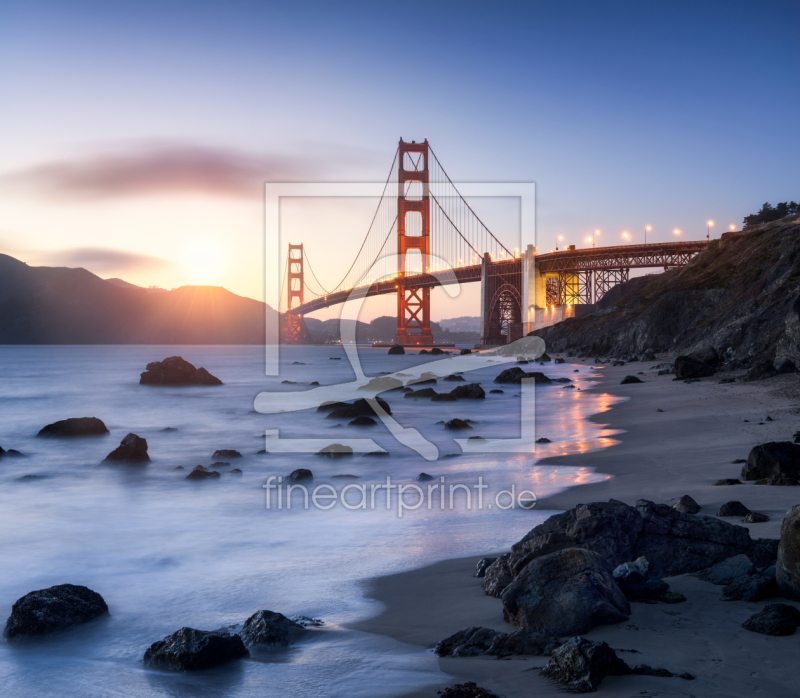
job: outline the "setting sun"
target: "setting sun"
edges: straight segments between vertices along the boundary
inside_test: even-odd
[[[193,283],[204,284],[209,284],[220,279],[226,270],[227,264],[227,255],[222,247],[213,241],[194,241],[183,253],[182,265]]]

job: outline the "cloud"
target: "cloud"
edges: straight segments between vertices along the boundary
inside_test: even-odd
[[[84,247],[65,249],[47,253],[41,256],[37,261],[51,265],[73,267],[83,267],[99,275],[160,270],[170,265],[168,261],[157,257],[118,249],[98,247]]]
[[[262,198],[264,181],[298,181],[319,179],[321,166],[310,161],[278,155],[251,155],[233,151],[185,144],[163,143],[158,145],[147,144],[122,152],[47,163],[0,176],[0,184],[60,198],[95,199],[157,195],[194,194],[241,198]]]

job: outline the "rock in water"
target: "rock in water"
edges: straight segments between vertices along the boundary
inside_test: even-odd
[[[719,510],[717,515],[721,517],[732,517],[745,516],[750,513],[750,510],[739,501],[731,501],[722,505]]]
[[[387,353],[390,355],[404,355],[405,353],[403,346],[395,344],[391,346]]]
[[[82,436],[96,436],[108,434],[109,431],[101,420],[95,417],[83,417],[81,418],[70,418],[47,425],[38,432],[37,437],[44,438],[81,437]]]
[[[800,506],[795,506],[787,514],[782,522],[780,543],[778,549],[776,572],[776,578],[779,590],[782,596],[791,599],[800,600]]]
[[[788,604],[777,603],[766,605],[761,611],[753,615],[742,624],[743,628],[749,631],[767,635],[784,636],[793,634],[800,625],[800,610]]]
[[[433,476],[423,472],[421,472],[415,479],[422,482],[434,480]]]
[[[481,559],[480,559],[476,566],[476,572],[474,577],[479,578],[484,578],[486,573],[487,568],[498,559],[495,557],[486,557]]]
[[[221,474],[217,471],[209,470],[202,465],[198,465],[187,475],[185,479],[196,481],[219,478]]]
[[[605,676],[617,676],[630,674],[631,670],[624,661],[618,658],[615,653],[606,642],[593,642],[580,637],[573,637],[553,652],[550,661],[541,671],[541,675],[556,681],[565,687],[569,692],[584,693],[596,691]]]
[[[449,430],[468,430],[472,428],[467,422],[459,418],[454,418],[445,423],[445,428]]]
[[[610,565],[598,553],[578,548],[569,548],[532,560],[504,590],[500,597],[503,602],[505,619],[518,628],[558,637],[583,633],[598,625],[611,624],[626,620],[630,614],[630,605],[614,579]]]
[[[242,454],[236,450],[230,449],[220,449],[215,451],[212,457],[214,459],[230,459],[241,458]]]
[[[361,415],[349,422],[349,426],[358,426],[356,427],[373,426],[377,424],[374,418],[363,415]]]
[[[495,383],[504,384],[513,384],[520,385],[523,379],[532,378],[536,384],[540,383],[544,384],[553,382],[547,376],[540,372],[526,372],[517,366],[503,370],[494,380]]]
[[[688,495],[683,495],[673,506],[675,510],[691,514],[696,514],[702,509],[693,498]]]
[[[304,632],[305,628],[280,613],[264,610],[259,610],[245,621],[241,634],[242,641],[248,646],[281,647],[287,647],[295,635]]]
[[[680,356],[676,358],[674,363],[676,379],[681,380],[692,378],[698,378],[712,376],[715,372],[714,368],[696,359],[689,356]]]
[[[103,462],[116,462],[139,463],[150,462],[146,440],[130,432],[120,443],[120,445],[105,458]]]
[[[140,376],[140,384],[147,385],[174,386],[211,386],[222,385],[222,381],[209,373],[205,368],[197,368],[179,356],[173,356],[161,361],[152,362],[147,364],[146,369]]]
[[[300,482],[309,481],[313,480],[313,475],[311,471],[307,469],[302,468],[294,471],[286,478],[286,482]]]
[[[449,395],[457,399],[485,399],[485,392],[481,386],[477,383],[469,383],[471,384],[458,386],[451,391],[450,391]]]
[[[153,643],[146,651],[143,658],[144,666],[175,671],[193,671],[211,668],[238,658],[246,657],[250,655],[238,634],[230,634],[226,631],[203,631],[185,627],[160,641]]]
[[[751,450],[746,463],[742,468],[741,477],[746,480],[756,480],[773,477],[773,476],[800,479],[800,445],[786,441],[784,442],[770,442],[756,446]]]
[[[336,443],[335,443],[321,449],[321,450],[315,453],[315,455],[330,458],[339,458],[353,455],[353,451],[352,447]]]
[[[108,608],[101,595],[83,586],[64,584],[28,593],[14,603],[3,633],[4,638],[10,643],[27,637],[40,636],[81,624],[108,614]]]

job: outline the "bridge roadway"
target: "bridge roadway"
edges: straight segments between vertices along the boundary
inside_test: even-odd
[[[544,274],[630,268],[676,267],[685,265],[696,254],[709,245],[707,240],[695,241],[613,246],[568,250],[536,255],[535,263],[540,273]],[[344,302],[349,298],[353,288],[322,296],[291,309],[288,313],[303,315]],[[448,283],[468,283],[481,281],[481,264],[452,269],[456,277]],[[404,276],[406,286],[416,288],[431,288],[441,285],[439,280],[429,272]],[[397,292],[398,282],[396,278],[372,284],[367,290],[366,297]],[[490,263],[495,271],[521,264],[522,258],[509,260],[500,260]]]

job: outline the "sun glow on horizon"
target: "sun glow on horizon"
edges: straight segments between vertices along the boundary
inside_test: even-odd
[[[227,268],[227,255],[222,246],[215,242],[207,240],[198,240],[191,243],[184,251],[182,255],[181,266],[193,282],[200,284],[209,284],[219,280],[224,274]]]

